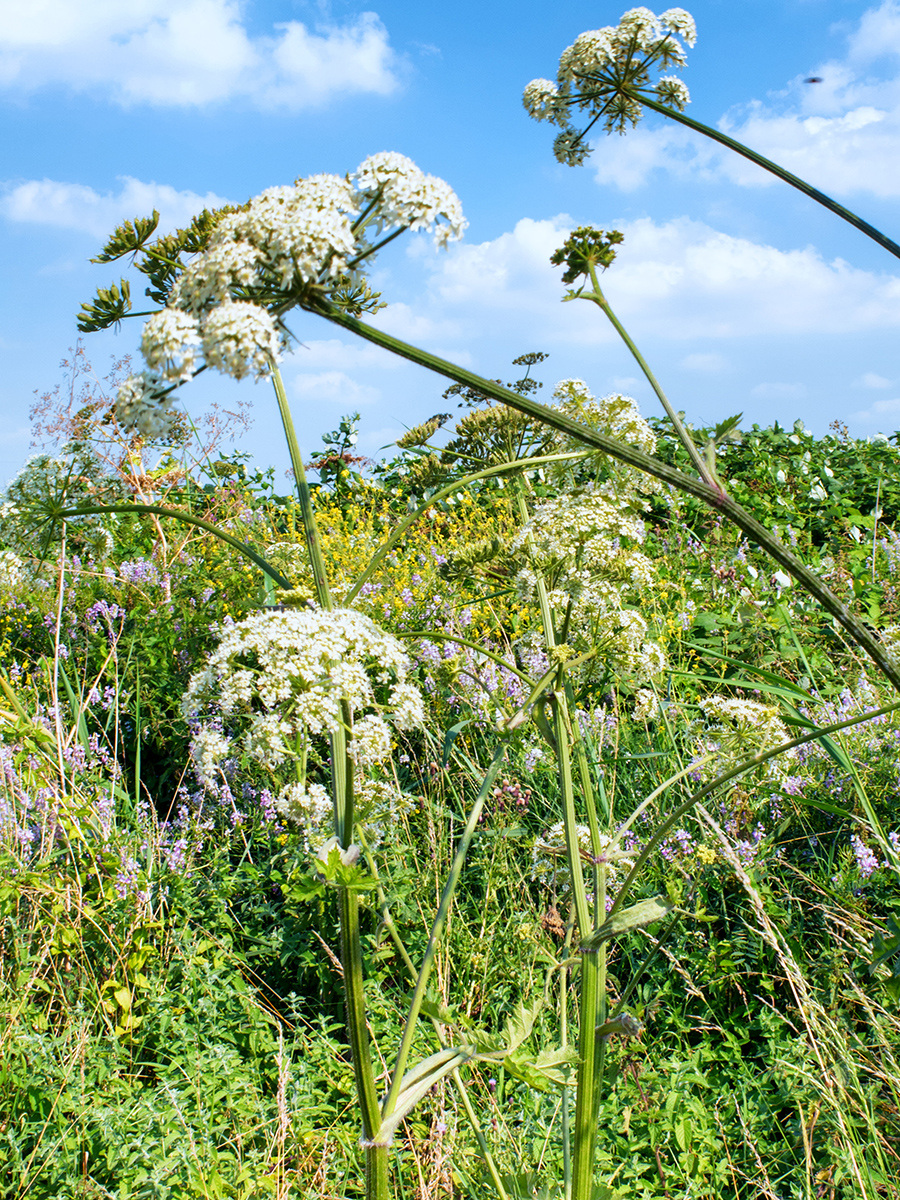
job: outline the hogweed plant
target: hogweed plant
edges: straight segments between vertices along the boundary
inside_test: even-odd
[[[118,424],[148,440],[165,439],[176,421],[178,389],[204,370],[272,379],[291,459],[309,560],[301,577],[289,578],[243,540],[181,508],[77,496],[59,479],[31,504],[38,524],[74,523],[96,514],[141,511],[188,522],[221,538],[266,574],[278,603],[219,629],[219,646],[191,682],[182,709],[193,726],[193,761],[198,778],[214,786],[227,763],[243,758],[270,776],[278,811],[302,833],[309,861],[308,894],[337,893],[342,938],[341,969],[370,1200],[389,1196],[389,1149],[398,1126],[436,1085],[452,1080],[500,1199],[526,1185],[505,1179],[491,1153],[465,1071],[480,1062],[530,1083],[561,1088],[562,1181],[546,1181],[547,1193],[582,1200],[612,1194],[595,1176],[595,1141],[610,1037],[636,1037],[642,1024],[626,1007],[640,981],[640,967],[611,1003],[606,956],[612,942],[691,915],[683,891],[645,896],[646,865],[691,837],[683,825],[694,814],[728,841],[703,803],[804,745],[836,746],[831,737],[899,704],[823,724],[800,688],[791,692],[799,738],[746,701],[707,701],[693,759],[624,813],[605,791],[580,703],[587,688],[619,687],[637,696],[637,714],[665,723],[667,707],[659,702],[667,660],[642,609],[657,568],[644,547],[647,509],[680,493],[699,499],[758,545],[838,622],[894,687],[900,688],[900,667],[890,649],[800,558],[731,498],[714,455],[727,426],[701,452],[604,296],[599,273],[612,265],[621,235],[587,226],[575,231],[554,257],[572,288],[564,299],[594,302],[617,329],[657,393],[696,474],[680,470],[659,458],[654,435],[628,397],[595,398],[580,379],[561,383],[550,406],[535,401],[532,387],[506,388],[391,336],[360,318],[383,307],[365,277],[374,256],[405,231],[429,230],[440,247],[461,236],[466,224],[453,190],[397,153],[374,154],[348,176],[318,175],[269,189],[240,207],[202,213],[187,229],[157,237],[158,214],[118,227],[97,262],[131,257],[157,309],[134,313],[127,279],[100,292],[82,311],[81,330],[103,329],[128,317],[147,316],[140,345],[147,368],[121,384],[114,411]],[[491,478],[507,482],[516,531],[461,553],[457,568],[494,574],[535,621],[489,650],[453,628],[420,628],[413,639],[453,643],[494,662],[507,682],[505,695],[487,693],[495,750],[466,819],[419,964],[408,955],[382,885],[378,858],[405,803],[396,779],[396,739],[428,724],[428,704],[412,680],[408,653],[361,609],[368,581],[437,502]],[[399,525],[336,604],[279,363],[291,344],[288,316],[298,307],[447,378],[472,403],[456,447],[477,469],[436,490]],[[468,852],[508,751],[529,729],[554,759],[562,821],[539,841],[534,869],[572,907],[563,956],[549,972],[559,979],[560,1043],[531,1056],[525,1049],[550,990],[524,997],[500,1034],[438,1006],[428,986]],[[562,56],[557,83],[536,79],[524,93],[530,115],[560,125],[556,156],[574,165],[586,157],[585,133],[597,122],[621,132],[647,108],[681,120],[689,95],[679,79],[650,71],[682,66],[696,31],[686,11],[633,9],[616,26],[582,35]],[[371,892],[413,985],[403,1029],[377,1051],[391,1065],[380,1095],[366,1009],[360,899]],[[875,841],[882,861],[897,868],[897,848],[861,795],[861,832]],[[665,792],[677,798],[668,816],[638,842],[635,829]],[[431,1022],[437,1050],[411,1063],[424,1018]],[[444,417],[409,435],[424,448]],[[788,180],[797,182],[744,148],[732,146]],[[552,483],[550,496],[534,487],[539,471]],[[586,130],[570,124],[573,110],[588,114]],[[568,993],[568,972],[577,975],[577,1005]],[[462,726],[446,736],[445,758]]]

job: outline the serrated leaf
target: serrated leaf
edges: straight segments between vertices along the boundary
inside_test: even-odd
[[[453,1011],[442,1005],[432,996],[426,996],[421,1003],[421,1013],[430,1019],[443,1024],[455,1024],[457,1017]]]
[[[543,999],[539,998],[535,1003],[528,1007],[521,1001],[517,1003],[513,1011],[508,1017],[504,1027],[503,1039],[506,1049],[510,1052],[517,1050],[531,1035],[535,1021],[543,1006]]]
[[[536,1090],[545,1091],[554,1086],[564,1086],[571,1081],[571,1069],[563,1071],[562,1067],[573,1068],[577,1062],[577,1051],[573,1046],[554,1050],[545,1050],[535,1057],[516,1052],[508,1055],[501,1062],[506,1072]]]
[[[608,940],[654,923],[665,917],[674,907],[670,900],[661,894],[650,899],[642,901],[627,909],[621,910],[580,943],[582,951],[593,951]]]

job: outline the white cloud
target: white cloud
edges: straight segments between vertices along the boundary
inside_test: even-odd
[[[859,379],[855,380],[853,386],[871,389],[882,389],[891,387],[891,380],[872,372],[866,372]]]
[[[294,349],[292,364],[305,371],[312,369],[323,370],[378,369],[398,369],[401,360],[386,350],[357,338],[351,343],[338,338],[309,340],[305,339]]]
[[[604,290],[619,318],[638,340],[648,334],[673,340],[743,338],[761,335],[838,334],[900,327],[900,277],[855,269],[841,260],[826,263],[813,248],[788,251],[724,234],[702,223],[680,218],[660,225],[647,218],[621,225],[625,239],[613,268],[604,276]],[[571,225],[567,216],[546,220],[522,219],[512,230],[489,242],[452,247],[450,254],[430,257],[431,279],[415,318],[421,326],[420,344],[447,337],[447,328],[454,328],[464,342],[493,336],[495,330],[519,330],[527,342],[538,336],[544,343],[590,345],[614,341],[616,334],[595,307],[580,301],[561,303],[564,290],[548,259]],[[693,358],[692,368],[719,366],[715,359]]]
[[[900,75],[897,70],[900,53],[900,1],[886,0],[864,14],[855,30],[848,35],[844,57],[823,63],[813,71],[823,82],[808,86],[799,75],[766,105],[757,100],[721,118],[720,129],[826,192],[844,196],[864,192],[887,198],[900,195]],[[653,170],[664,170],[678,177],[726,178],[742,186],[769,186],[776,177],[693,131],[667,122],[656,128],[639,127],[624,138],[605,138],[596,143],[597,179],[628,191],[644,184]]]
[[[807,387],[801,383],[771,382],[764,382],[752,387],[750,394],[754,397],[762,399],[778,399],[791,400],[803,398],[807,393]]]
[[[851,414],[848,419],[863,422],[870,422],[892,414],[900,413],[900,398],[877,401],[868,409]]]
[[[686,356],[682,359],[679,365],[686,370],[704,373],[716,373],[725,369],[728,365],[727,360],[723,355],[715,352],[709,353],[693,353]]]
[[[0,197],[0,215],[11,221],[48,225],[80,231],[105,239],[122,220],[149,215],[155,209],[161,213],[160,230],[186,225],[194,215],[206,208],[220,207],[228,201],[211,192],[203,196],[188,190],[180,191],[169,185],[146,182],[120,175],[121,186],[118,192],[99,193],[89,186],[44,179],[6,185]]]
[[[301,403],[312,401],[340,405],[345,411],[374,403],[381,398],[380,389],[355,381],[345,371],[329,370],[311,374],[299,373],[292,378],[292,388]]]
[[[398,84],[396,57],[390,46],[387,32],[375,13],[364,13],[343,25],[326,25],[312,31],[297,20],[276,24],[270,33],[252,36],[243,23],[240,0],[55,0],[30,0],[26,3],[5,5],[0,34],[0,85],[22,93],[53,85],[109,95],[122,106],[143,103],[161,106],[200,105],[241,97],[258,107],[299,109],[319,106],[340,95],[389,94]]]
[[[384,447],[391,447],[406,430],[405,426],[396,424],[374,430],[361,428],[357,449],[361,452],[377,458]]]

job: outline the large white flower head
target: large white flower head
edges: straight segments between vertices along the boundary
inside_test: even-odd
[[[607,132],[622,132],[639,122],[643,109],[633,92],[642,92],[654,101],[681,111],[689,101],[688,88],[669,75],[652,82],[650,68],[681,68],[686,64],[686,48],[696,43],[696,26],[688,11],[675,7],[658,16],[644,6],[624,12],[618,25],[583,32],[560,56],[556,86],[546,80],[533,80],[526,88],[522,99],[529,115],[538,120],[549,120],[563,127],[553,147],[558,160],[575,166],[584,161],[591,147],[570,122],[570,111],[586,109],[592,126],[599,118]]]
[[[459,239],[467,226],[459,199],[446,182],[434,176],[425,174],[412,160],[397,152],[382,152],[365,159],[351,177],[356,190],[357,203],[364,212],[373,203],[377,228],[404,227],[414,230],[433,229],[435,244],[444,245],[451,239]]]
[[[720,774],[738,762],[775,747],[789,740],[789,735],[776,706],[740,698],[714,695],[700,701],[699,706],[707,721],[696,729],[698,736],[693,749],[697,755],[712,752],[716,755],[711,763],[703,767],[704,778]],[[796,749],[772,759],[758,769],[765,777],[777,779],[789,773],[796,760]]]
[[[264,262],[261,252],[247,240],[217,239],[214,234],[213,244],[210,249],[197,257],[185,270],[174,285],[169,298],[170,305],[198,314],[231,299],[234,288],[249,288],[256,282]]]
[[[279,360],[281,352],[281,339],[273,317],[261,306],[245,301],[226,301],[214,309],[204,318],[202,326],[202,344],[207,365],[213,367],[239,380],[252,373],[260,378],[270,373],[273,364]]]
[[[553,394],[556,408],[568,417],[590,426],[594,430],[635,446],[647,454],[655,454],[657,439],[649,424],[642,416],[634,399],[616,392],[600,398],[595,397],[582,379],[573,378],[560,381]],[[628,465],[613,460],[599,450],[595,456],[603,466],[613,490],[621,497],[631,496],[632,505],[641,505],[640,495],[656,494],[666,496],[664,485],[654,478]],[[584,448],[573,439],[563,436],[560,440],[560,448]]]
[[[245,750],[268,770],[298,758],[298,749],[310,736],[337,731],[350,715],[352,754],[361,765],[382,762],[388,754],[390,728],[410,729],[421,723],[423,712],[420,697],[408,679],[409,661],[400,643],[356,610],[311,608],[254,613],[241,622],[220,629],[220,643],[203,669],[193,677],[182,706],[187,717],[223,720],[228,728],[242,735]]]
[[[347,180],[333,175],[318,175],[296,180],[294,185],[269,188],[251,200],[245,211],[226,216],[218,225],[211,240],[211,250],[230,242],[250,244],[258,254],[257,269],[267,275],[283,290],[323,278],[329,278],[344,272],[357,244],[351,223],[357,212],[355,197]]]
[[[566,623],[568,645],[579,654],[595,647],[600,652],[578,670],[583,678],[610,672],[638,683],[650,680],[666,666],[661,648],[650,638],[647,624],[636,609],[658,578],[655,563],[640,549],[647,534],[642,514],[647,504],[646,493],[654,490],[639,471],[610,464],[606,479],[573,488],[562,475],[558,478],[559,493],[537,505],[528,521],[513,538],[509,547],[524,561],[514,581],[519,599],[529,603],[537,602],[539,577],[544,580],[551,609]],[[582,380],[571,379],[560,382],[554,394],[560,409],[573,418],[652,453],[656,439],[631,398],[615,394],[597,400]]]

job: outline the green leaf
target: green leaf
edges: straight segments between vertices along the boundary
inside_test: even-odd
[[[752,675],[758,676],[777,686],[785,689],[811,702],[815,702],[815,698],[807,691],[795,683],[765,669],[754,666],[741,660],[732,658],[711,649],[703,644],[684,640],[682,644],[686,647],[697,651],[706,657],[713,658],[728,665],[738,667]],[[730,680],[716,677],[714,681],[720,683],[731,683]],[[748,684],[735,684],[735,686],[753,687]]]
[[[668,898],[662,895],[645,900],[625,910],[621,910],[580,943],[581,949],[589,952],[595,950],[606,941],[637,929],[645,927],[660,920],[673,910],[674,906]]]
[[[470,718],[459,722],[450,727],[447,731],[445,735],[442,753],[441,766],[446,768],[449,762],[453,747],[455,741],[463,729],[471,723]]]
[[[394,1111],[384,1119],[373,1141],[377,1145],[389,1145],[397,1128],[402,1121],[437,1082],[466,1062],[475,1057],[473,1048],[469,1046],[447,1048],[427,1058],[409,1070],[403,1078]]]
[[[578,1063],[577,1048],[570,1046],[558,1049],[544,1049],[536,1056],[527,1056],[518,1052],[507,1055],[502,1061],[503,1068],[509,1074],[539,1091],[546,1091],[552,1086],[566,1086],[572,1082],[572,1072]]]
[[[537,1016],[543,1007],[543,998],[540,998],[528,1008],[523,1002],[519,1001],[505,1023],[503,1038],[507,1048],[511,1053],[520,1047],[530,1036]]]

